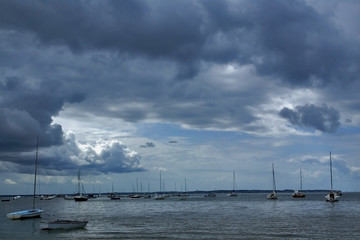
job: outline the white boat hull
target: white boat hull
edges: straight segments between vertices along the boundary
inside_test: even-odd
[[[47,230],[55,230],[60,229],[58,230],[65,229],[80,229],[85,227],[88,222],[89,221],[79,221],[61,220],[57,220],[55,221],[41,221],[40,224],[40,229]]]
[[[154,200],[164,200],[165,198],[165,196],[163,195],[155,195],[154,198]]]
[[[55,198],[57,196],[54,195],[52,196],[43,196],[39,199],[42,200],[51,200]]]
[[[327,202],[336,202],[340,201],[338,199],[339,196],[334,193],[330,193],[325,196]]]
[[[236,197],[237,195],[237,193],[233,192],[229,193],[226,195],[229,197]]]
[[[33,210],[26,210],[15,212],[9,213],[6,215],[8,219],[14,220],[18,219],[22,219],[31,218],[41,217],[41,213],[44,211],[40,209],[35,209]]]
[[[267,199],[272,200],[277,200],[277,196],[275,192],[273,192],[267,195]]]

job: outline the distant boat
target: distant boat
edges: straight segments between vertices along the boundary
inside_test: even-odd
[[[274,164],[272,164],[272,168],[273,184],[273,189],[272,193],[271,193],[267,195],[267,199],[271,200],[275,200],[277,199],[276,188],[275,178],[274,169]]]
[[[112,200],[120,200],[120,197],[116,195],[113,196],[109,198]]]
[[[214,193],[209,193],[204,196],[206,197],[216,197],[216,194]]]
[[[64,198],[66,200],[74,200],[74,195],[65,195]]]
[[[184,181],[185,181],[185,190],[183,194],[182,192],[179,196],[179,200],[187,200],[188,196],[187,192],[187,188],[186,177]]]
[[[152,198],[152,195],[150,193],[150,185],[148,182],[148,192],[146,195],[145,193],[143,197],[144,199],[148,199]]]
[[[300,168],[300,191],[296,190],[292,195],[293,198],[305,198],[306,195],[302,192],[302,172]]]
[[[9,202],[10,201],[10,197],[1,197],[1,201],[4,202]]]
[[[46,196],[41,196],[40,200],[52,200],[52,199],[56,198],[56,195],[48,195]]]
[[[138,199],[142,197],[142,195],[138,194],[133,194],[129,195],[129,198],[134,199]]]
[[[108,197],[112,200],[120,200],[120,196],[119,196],[114,193],[113,184],[112,182],[112,192]]]
[[[32,209],[28,210],[24,210],[16,212],[9,213],[7,214],[7,218],[12,220],[21,219],[31,218],[40,217],[43,211],[42,209],[37,209],[35,208],[36,188],[37,172],[38,156],[38,152],[39,138],[37,138],[36,152],[35,165],[34,189],[33,194],[33,200]]]
[[[161,170],[160,172],[160,193],[156,194],[153,198],[155,200],[164,200],[165,198],[165,196],[162,192],[162,183],[161,174]]]
[[[336,193],[334,193],[333,188],[332,171],[332,166],[331,151],[330,154],[330,175],[331,185],[331,189],[329,193],[325,196],[327,202],[335,202],[339,201],[338,199],[339,195]]]
[[[83,196],[83,191],[80,190],[83,189],[83,188],[80,177],[80,168],[78,171],[78,193],[74,196],[74,200],[78,202],[86,201],[88,200],[88,196],[84,195]]]
[[[40,224],[40,229],[45,230],[54,230],[67,229],[65,230],[72,229],[79,229],[83,228],[87,225],[88,221],[80,221],[62,220],[56,220],[54,221],[41,221]]]
[[[228,197],[236,197],[237,195],[237,193],[235,191],[235,171],[233,171],[233,191],[227,194]]]
[[[164,200],[165,198],[166,197],[162,194],[157,194],[152,198],[155,200]]]

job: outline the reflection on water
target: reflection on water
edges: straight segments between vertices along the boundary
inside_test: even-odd
[[[304,199],[292,199],[290,194],[280,194],[277,201],[266,200],[266,194],[255,194],[245,193],[233,198],[228,198],[220,194],[214,198],[205,198],[201,196],[191,196],[185,201],[180,201],[175,197],[160,201],[149,199],[128,199],[124,198],[119,201],[113,201],[105,197],[102,197],[84,202],[71,201],[58,198],[48,201],[37,201],[37,205],[45,210],[42,219],[34,219],[11,221],[6,218],[6,213],[26,208],[31,205],[31,198],[24,198],[14,201],[0,203],[0,239],[16,239],[20,238],[35,239],[61,238],[68,239],[186,239],[321,239],[333,238],[338,239],[351,239],[360,238],[360,229],[357,225],[360,221],[360,193],[345,193],[338,203],[325,203],[323,193],[310,194]],[[85,219],[90,221],[85,229],[66,231],[45,231],[39,229],[39,221],[43,219]]]

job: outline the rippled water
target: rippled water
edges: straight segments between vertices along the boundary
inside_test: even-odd
[[[26,209],[31,205],[31,198],[24,198],[8,202],[0,202],[0,239],[98,239],[331,239],[360,239],[360,193],[345,193],[338,203],[327,203],[324,199],[324,193],[310,193],[304,200],[292,199],[290,194],[281,193],[277,201],[266,200],[266,194],[260,193],[243,193],[234,198],[219,194],[214,198],[206,198],[202,196],[191,196],[187,201],[180,201],[175,197],[160,201],[149,199],[130,199],[124,198],[116,201],[103,197],[83,202],[76,202],[58,198],[48,201],[37,200],[37,205],[45,211],[41,219],[15,220],[8,220],[5,215],[9,212]],[[66,231],[48,231],[39,229],[39,221],[47,219],[85,219],[90,221],[85,229]]]

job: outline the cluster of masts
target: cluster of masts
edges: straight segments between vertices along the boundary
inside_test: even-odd
[[[337,202],[340,195],[341,196],[342,195],[341,192],[334,192],[333,189],[332,170],[332,166],[331,151],[330,154],[330,175],[331,189],[329,193],[325,196],[326,201],[329,202]],[[273,191],[269,194],[267,195],[267,199],[271,200],[275,200],[278,199],[276,192],[275,176],[274,171],[274,164],[272,164],[272,168],[273,184]],[[293,198],[305,198],[306,194],[302,192],[302,173],[300,168],[300,191],[298,190],[295,191],[292,195]]]

